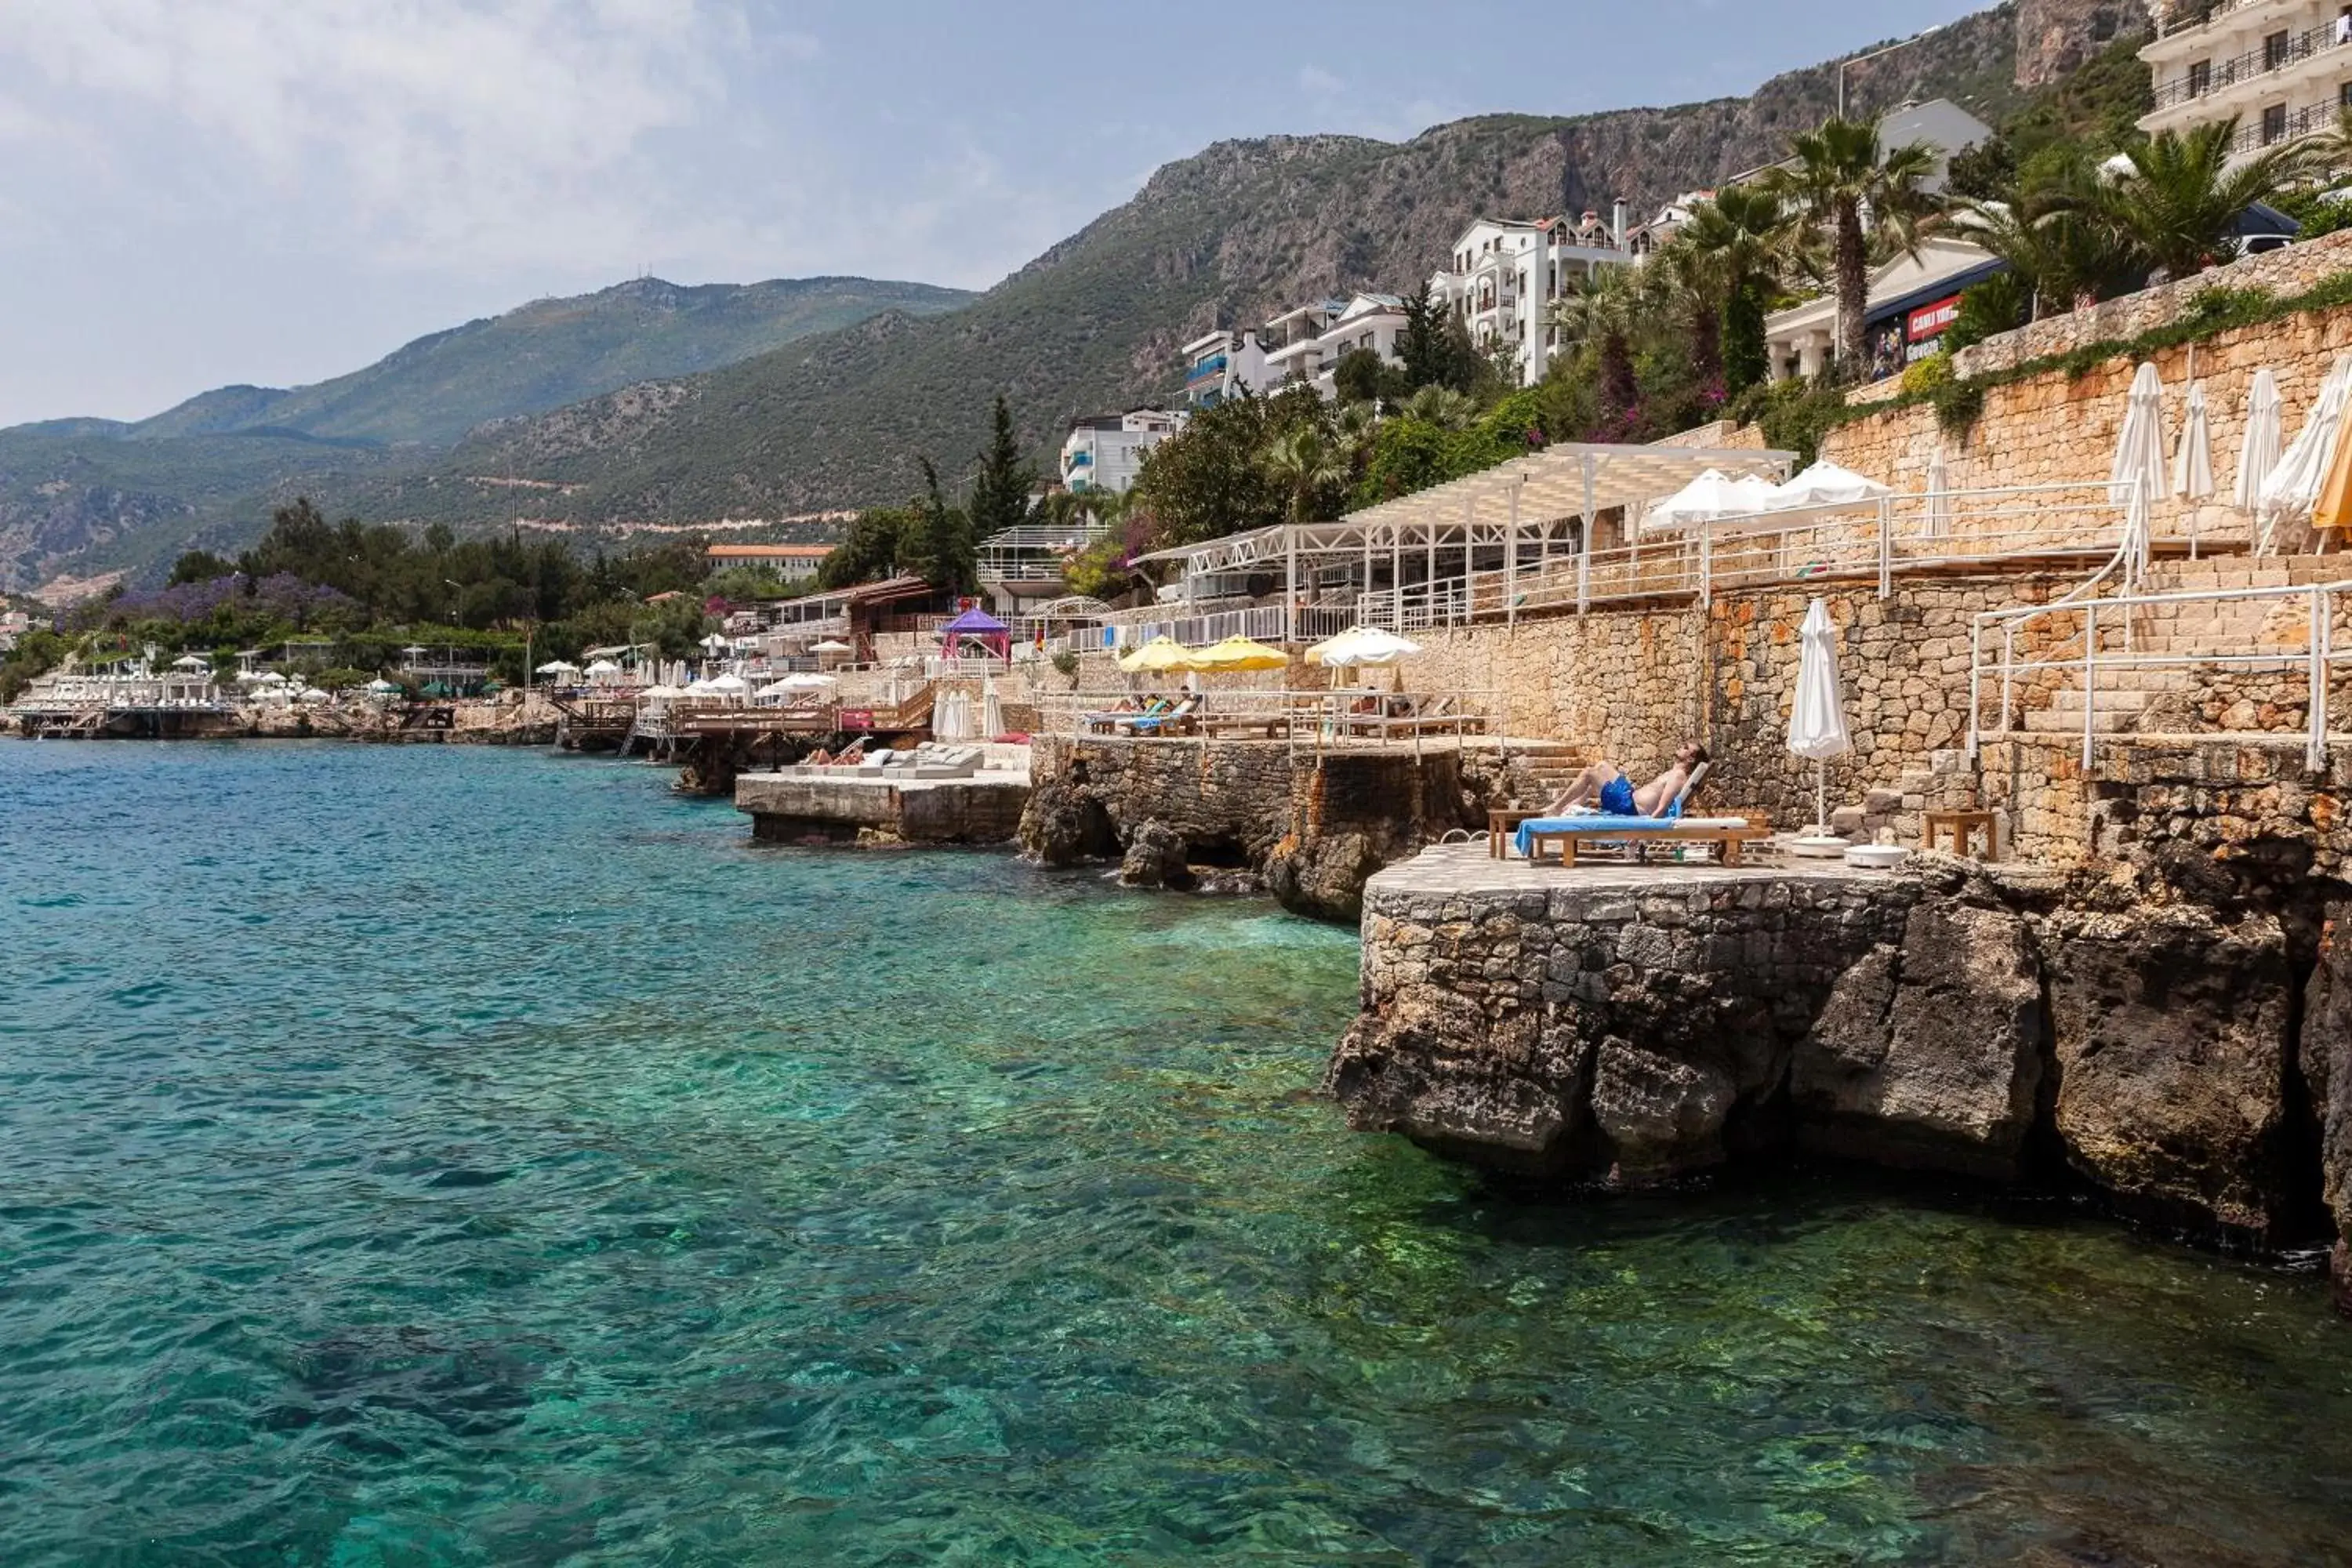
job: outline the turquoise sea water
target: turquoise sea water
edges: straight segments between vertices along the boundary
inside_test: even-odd
[[[1249,905],[1132,894],[990,855],[756,847],[731,810],[670,798],[651,769],[471,749],[5,743],[0,763],[0,1563],[2315,1563],[2344,1561],[2352,1507],[2352,1338],[2314,1281],[2168,1247],[2072,1213],[1817,1176],[1667,1199],[1562,1205],[1515,1199],[1390,1139],[1352,1135],[1310,1089],[1354,1002],[1353,936]]]

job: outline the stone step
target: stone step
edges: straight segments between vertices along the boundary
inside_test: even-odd
[[[2078,708],[2071,712],[2054,710],[2034,710],[2023,714],[2022,729],[2029,733],[2080,733],[2084,728],[2082,710]],[[2140,719],[2140,711],[2102,710],[2094,714],[2090,729],[2095,733],[2111,734],[2130,732]]]
[[[2136,714],[2145,710],[2153,693],[2137,689],[2112,689],[2103,686],[2091,693],[2091,706],[2103,712],[2120,712]],[[2079,718],[2084,705],[2083,691],[2078,688],[2063,689],[2055,693],[2049,710],[2072,713]]]

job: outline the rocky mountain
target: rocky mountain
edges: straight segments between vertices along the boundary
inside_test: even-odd
[[[190,541],[231,546],[260,527],[269,501],[299,489],[372,520],[443,521],[476,528],[530,516],[593,528],[625,521],[772,517],[903,498],[915,484],[919,454],[955,473],[980,447],[992,396],[1002,391],[1042,453],[1073,414],[1172,395],[1179,344],[1206,329],[1257,321],[1300,300],[1352,287],[1412,288],[1475,216],[1602,210],[1622,196],[1637,214],[1780,155],[1791,132],[1817,123],[1835,104],[1835,61],[1774,78],[1746,97],[1563,117],[1483,116],[1437,127],[1401,145],[1338,135],[1222,142],[1157,171],[1139,192],[965,307],[930,315],[896,308],[700,374],[667,373],[541,414],[485,422],[426,461],[385,449],[326,447],[362,427],[320,405],[288,427],[285,403],[230,400],[187,414],[197,426],[224,416],[289,465],[270,485],[233,504],[187,508],[171,524],[138,524],[135,495],[100,508],[108,476],[67,476],[45,504],[122,518],[77,552],[61,523],[32,554],[50,570],[152,564]],[[1997,121],[2025,100],[2017,79],[2029,42],[2038,70],[2090,48],[2126,0],[2014,0],[1956,22],[1910,47],[1849,70],[1848,100],[1857,112],[1940,94]],[[26,481],[54,482],[13,457],[0,434],[0,563],[26,560]]]
[[[1334,135],[1223,142],[1157,171],[1136,197],[1050,249],[971,306],[926,321],[890,314],[714,373],[477,431],[445,465],[427,472],[368,478],[348,492],[363,514],[479,524],[513,500],[485,480],[525,474],[549,487],[531,499],[542,514],[590,525],[624,519],[766,516],[901,498],[915,482],[919,453],[953,471],[979,449],[991,396],[1002,390],[1042,452],[1073,414],[1173,395],[1180,343],[1214,326],[1252,322],[1304,299],[1353,287],[1412,288],[1475,216],[1602,210],[1621,196],[1638,213],[1780,155],[1792,131],[1816,123],[1835,103],[1835,62],[1774,78],[1747,98],[1566,117],[1486,116],[1439,126],[1402,145]],[[2021,16],[2012,4],[1960,20],[1911,48],[1851,69],[1849,104],[1866,112],[1914,97],[1948,96],[1996,121],[2022,100],[2015,81]]]
[[[192,531],[233,541],[266,521],[267,500],[331,471],[343,487],[376,473],[428,466],[482,422],[541,414],[654,378],[692,375],[775,350],[800,338],[839,330],[886,310],[911,320],[960,307],[974,295],[923,284],[831,277],[688,288],[648,277],[579,297],[544,300],[417,340],[361,371],[295,389],[237,385],[209,390],[145,421],[62,419],[0,430],[0,586],[19,586],[69,565],[135,567],[167,559]]]

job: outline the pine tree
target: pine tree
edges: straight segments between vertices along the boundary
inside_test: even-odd
[[[965,510],[948,505],[943,496],[935,466],[928,458],[919,458],[926,491],[913,502],[913,526],[899,545],[899,568],[922,575],[935,589],[963,595],[976,591],[977,563],[973,521]],[[975,484],[975,500],[981,489]]]
[[[1026,520],[1037,473],[1024,458],[1006,401],[1001,394],[994,402],[992,437],[983,454],[969,496],[967,531],[970,538],[982,539],[1020,525]]]

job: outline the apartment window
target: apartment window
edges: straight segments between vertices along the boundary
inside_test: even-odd
[[[2210,59],[2194,62],[2188,68],[2186,75],[2186,94],[2192,98],[2205,96],[2210,89],[2211,63]]]
[[[2282,30],[2267,36],[2263,42],[2263,58],[2265,70],[2275,69],[2287,63],[2290,49],[2291,33]]]
[[[2261,141],[2263,145],[2269,145],[2283,140],[2286,134],[2287,110],[2284,104],[2266,106],[2261,113]]]
[[[2352,81],[2347,81],[2339,85],[2338,103],[2340,109],[2352,109]]]

